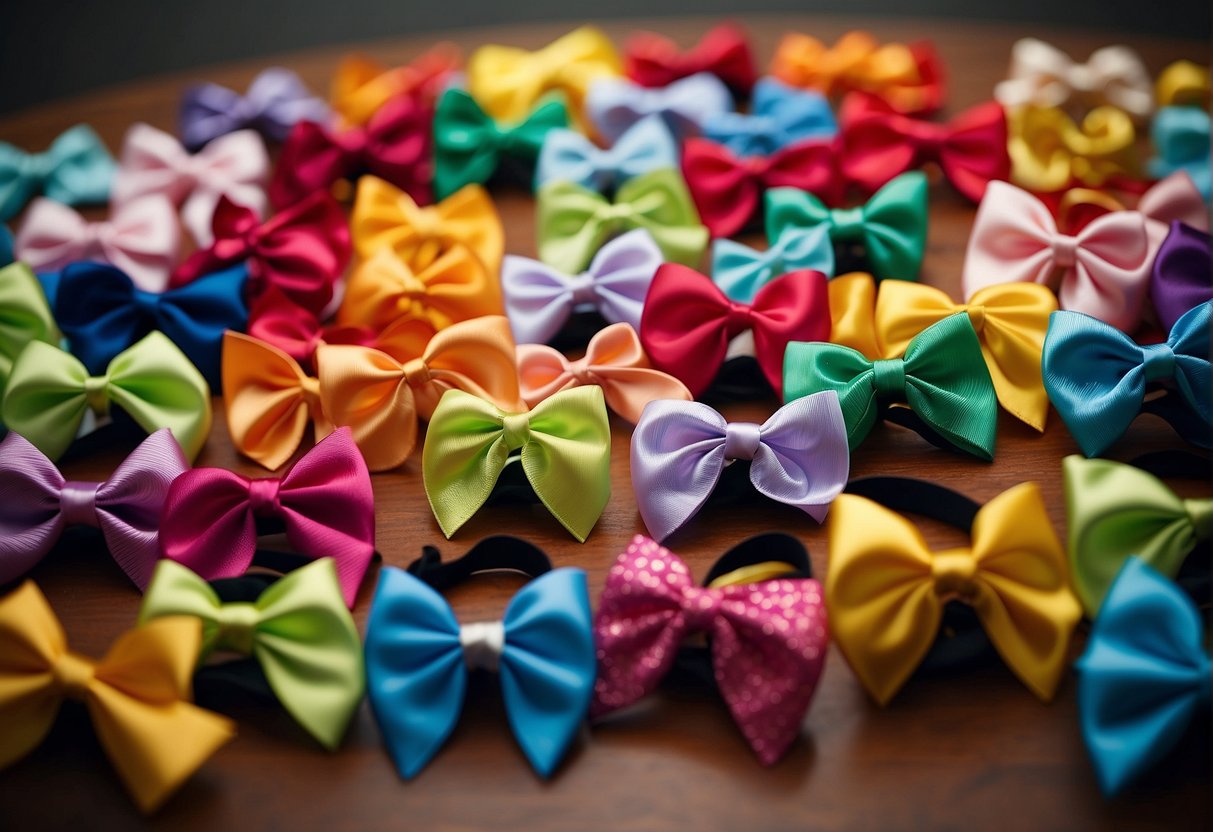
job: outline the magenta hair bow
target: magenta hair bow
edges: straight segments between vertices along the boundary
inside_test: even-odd
[[[180,245],[180,230],[175,210],[165,198],[158,196],[149,197],[114,206],[109,220],[89,224],[76,210],[60,203],[41,197],[34,200],[14,240],[14,255],[37,272],[55,272],[76,261],[94,261],[112,264],[129,275],[138,288],[152,292],[163,291],[176,264]]]
[[[66,481],[54,464],[26,439],[13,432],[0,441],[0,586],[28,572],[51,550],[67,526],[98,527],[114,560],[138,587],[146,587],[160,554],[159,531],[163,504],[171,483],[190,468],[180,447],[169,429],[161,429],[148,436],[118,467],[105,483]]]
[[[763,765],[775,764],[798,735],[827,657],[828,629],[820,584],[810,577],[784,577],[752,583],[696,586],[684,561],[649,538],[637,534],[609,572],[593,624],[600,665],[590,712],[593,718],[630,705],[655,690],[674,663],[682,642],[693,633],[707,633],[716,683],[738,727]],[[779,556],[779,549],[794,548],[802,564],[800,575],[809,571],[803,547],[791,536],[768,534],[747,540],[722,558],[717,569],[732,561],[735,569],[765,561],[794,559]]]
[[[212,83],[199,84],[187,89],[180,104],[179,127],[183,142],[189,148],[198,148],[217,138],[242,129],[253,129],[272,140],[283,141],[295,124],[301,121],[327,121],[331,112],[323,100],[313,95],[294,71],[279,67],[271,67],[260,72],[252,82],[243,96],[228,88]]]
[[[295,552],[310,558],[334,557],[345,601],[352,609],[361,583],[374,554],[374,497],[366,464],[347,427],[341,427],[319,442],[280,478],[249,479],[221,468],[197,468],[178,478],[168,490],[160,536],[162,556],[181,563],[206,580],[243,575],[254,562],[259,519],[282,529]]]
[[[1032,194],[1004,182],[991,182],[977,212],[963,267],[963,285],[966,298],[990,285],[1012,282],[1037,282],[1056,290],[1063,309],[1085,313],[1126,331],[1133,330],[1140,318],[1147,287],[1153,249],[1145,215],[1137,211],[1115,211],[1096,218],[1075,235],[1061,233],[1046,206]]]
[[[192,156],[172,134],[139,122],[127,131],[112,189],[112,203],[124,204],[149,195],[160,195],[181,209],[182,222],[200,246],[208,246],[212,240],[211,221],[219,197],[226,194],[232,201],[251,209],[258,216],[264,216],[266,208],[265,187],[269,176],[270,162],[263,140],[255,131],[242,130],[220,137]]]

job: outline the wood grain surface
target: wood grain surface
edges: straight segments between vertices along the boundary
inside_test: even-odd
[[[1054,702],[1043,705],[1000,663],[961,673],[916,677],[883,710],[872,703],[834,649],[799,740],[779,764],[760,767],[713,690],[665,692],[585,733],[549,783],[534,776],[510,733],[493,678],[472,684],[462,721],[445,747],[413,782],[401,782],[385,753],[368,706],[362,707],[341,750],[326,754],[279,708],[236,695],[208,694],[201,702],[238,720],[239,737],[218,752],[154,818],[142,822],[102,753],[81,708],[68,706],[41,748],[0,775],[0,830],[153,828],[169,830],[238,829],[305,830],[406,829],[656,830],[975,829],[1045,830],[1209,828],[1209,732],[1198,728],[1153,774],[1116,800],[1102,798],[1079,735],[1073,673],[1067,675]],[[536,542],[560,565],[584,567],[595,599],[609,566],[634,533],[643,532],[628,476],[629,426],[614,421],[611,501],[586,544],[578,544],[541,508],[487,507],[450,541],[443,540],[421,488],[419,449],[401,470],[374,475],[378,546],[385,564],[406,565],[429,543],[453,559],[487,534],[510,533]],[[1039,482],[1059,535],[1065,532],[1059,460],[1078,449],[1054,412],[1043,436],[1002,414],[996,459],[991,465],[938,450],[902,429],[880,425],[852,457],[852,475],[888,474],[924,477],[983,501],[1026,479]],[[934,39],[950,73],[952,112],[989,98],[1018,36],[1042,36],[1078,57],[1119,38],[1098,31],[1042,30],[1020,26],[802,16],[745,18],[763,67],[783,31],[808,31],[830,42],[852,27],[866,27],[882,40]],[[116,152],[127,125],[140,120],[173,131],[180,90],[188,81],[211,80],[242,90],[259,68],[277,62],[323,91],[345,46],[143,81],[41,106],[0,121],[0,139],[38,149],[75,122],[90,122]],[[141,599],[92,536],[72,534],[32,574],[52,602],[76,651],[99,656],[133,622]],[[784,529],[808,545],[816,575],[825,574],[825,531],[795,508],[758,503],[703,514],[669,543],[700,577],[732,545],[755,533]],[[938,180],[931,192],[929,243],[922,279],[957,295],[962,258],[975,209]],[[461,621],[499,617],[521,579],[486,575],[461,586],[447,596]],[[538,48],[572,26],[560,23],[459,31],[450,37],[466,50],[488,41]],[[497,193],[509,252],[534,255],[534,201],[522,192]],[[87,453],[74,452],[61,463],[69,479],[103,479],[134,444],[97,437]],[[1128,37],[1155,73],[1175,58],[1208,62],[1207,31],[1190,42]],[[1155,417],[1142,417],[1109,455],[1125,461],[1147,450],[1185,446]],[[197,464],[266,475],[232,450],[218,400],[215,428]],[[660,30],[689,46],[714,20],[678,18],[605,25],[616,42],[637,26]],[[360,49],[391,64],[408,60],[434,39],[358,44]],[[761,421],[778,405],[775,400],[723,407],[728,419]],[[933,546],[960,545],[960,532],[923,521],[926,537]],[[378,567],[373,568],[359,595],[355,616],[364,629]],[[1175,483],[1185,497],[1208,492],[1204,483]]]

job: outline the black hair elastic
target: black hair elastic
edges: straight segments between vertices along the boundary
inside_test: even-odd
[[[465,580],[472,575],[480,572],[506,570],[518,572],[530,578],[535,578],[552,570],[551,561],[543,551],[530,542],[512,536],[501,535],[485,538],[478,542],[462,557],[444,563],[440,551],[434,546],[425,546],[421,556],[408,565],[407,571],[440,592],[450,588]]]

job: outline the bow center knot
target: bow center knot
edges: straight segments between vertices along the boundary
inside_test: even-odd
[[[1059,234],[1051,241],[1055,264],[1058,268],[1070,268],[1075,265],[1077,257],[1078,241],[1075,236]]]
[[[132,301],[134,306],[141,316],[147,319],[154,319],[161,297],[159,294],[136,289],[132,295]]]
[[[981,333],[987,318],[985,305],[979,304],[961,304],[956,307],[957,311],[967,312],[970,321],[976,333]]]
[[[831,210],[831,217],[832,225],[831,234],[834,239],[844,241],[862,241],[866,226],[864,208],[860,206],[851,208]]]
[[[1084,64],[1076,64],[1070,68],[1065,79],[1074,90],[1081,93],[1089,93],[1095,90],[1097,82],[1097,74],[1088,66]]]
[[[305,376],[299,380],[299,388],[304,401],[308,408],[310,417],[314,420],[320,419],[323,415],[321,403],[319,381],[317,377]]]
[[[530,438],[530,413],[511,413],[504,417],[502,423],[504,440],[509,451],[519,450],[527,444]]]
[[[402,369],[406,382],[410,387],[417,388],[422,387],[429,383],[432,379],[432,375],[426,362],[421,358],[416,358],[408,360],[404,365]]]
[[[936,594],[942,598],[958,597],[964,599],[972,598],[976,591],[977,562],[969,549],[957,549],[936,553],[932,559],[931,570]]]
[[[277,517],[281,509],[279,499],[280,479],[271,477],[250,480],[248,487],[248,495],[250,507],[256,517]]]
[[[505,627],[502,621],[474,622],[460,626],[459,637],[465,662],[469,670],[480,669],[496,671],[505,646]]]
[[[50,153],[29,153],[20,157],[18,163],[19,171],[28,179],[41,183],[48,179],[56,164]]]
[[[753,177],[761,180],[767,175],[770,170],[770,159],[765,156],[747,156],[742,159],[742,164],[745,170]]]
[[[256,632],[261,615],[254,604],[245,602],[235,602],[222,605],[216,612],[215,617],[218,628],[215,644],[217,649],[229,651],[243,655],[250,655],[253,650]]]
[[[905,388],[905,372],[904,361],[899,358],[876,360],[872,362],[875,390],[878,397],[885,398],[899,399],[904,396]]]
[[[689,586],[684,588],[681,607],[683,617],[689,632],[700,632],[708,630],[718,615],[723,601],[723,592],[718,589]]]
[[[442,221],[435,211],[424,209],[418,209],[407,212],[408,223],[416,236],[422,239],[433,239],[442,237],[441,231]]]
[[[567,372],[582,385],[594,385],[599,383],[592,371],[589,356],[567,363]]]
[[[726,459],[737,460],[752,460],[761,444],[761,427],[758,423],[744,422],[733,422],[726,425],[724,449],[724,455]]]
[[[65,652],[54,663],[51,669],[55,687],[64,696],[78,700],[86,699],[90,687],[95,677],[95,666],[91,660],[70,652]]]
[[[617,203],[605,204],[600,207],[598,214],[600,219],[606,224],[612,227],[619,227],[626,223],[633,215],[634,211],[633,206],[629,203],[625,202]]]
[[[729,337],[733,337],[752,328],[752,309],[749,305],[729,300],[727,317],[725,323],[725,327]]]
[[[1163,380],[1173,378],[1175,373],[1176,356],[1172,348],[1166,342],[1142,346],[1142,365],[1147,382]]]
[[[109,410],[109,403],[108,388],[109,380],[108,376],[90,376],[83,382],[83,390],[87,405],[99,418],[107,415]]]
[[[99,483],[75,481],[67,481],[60,491],[60,512],[64,522],[68,525],[88,526],[95,527],[99,525],[96,513],[96,499]]]
[[[585,273],[569,276],[567,286],[571,296],[571,302],[574,307],[585,305],[596,305],[597,296],[593,274]]]

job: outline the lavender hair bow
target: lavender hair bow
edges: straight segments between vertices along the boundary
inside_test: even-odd
[[[729,462],[750,460],[749,479],[757,492],[775,501],[798,507],[821,523],[831,502],[845,487],[849,472],[849,454],[845,424],[836,393],[827,390],[796,400],[780,408],[762,425],[741,422],[727,423],[719,413],[702,403],[671,400],[652,401],[645,407],[631,441],[631,476],[640,512],[652,538],[663,541],[694,517],[711,495]]]
[[[659,116],[653,115],[638,120],[619,137],[610,148],[602,149],[581,133],[567,129],[553,129],[546,134],[536,167],[535,189],[553,181],[570,181],[588,189],[603,193],[621,186],[626,181],[658,169],[679,167],[678,143],[666,124]]]
[[[1210,234],[1174,220],[1153,262],[1150,295],[1163,327],[1169,332],[1183,314],[1198,305],[1213,298],[1213,286],[1210,282],[1211,250]]]
[[[610,323],[627,322],[638,330],[645,297],[655,272],[665,258],[648,230],[635,229],[605,244],[594,257],[587,271],[577,275],[567,275],[539,261],[508,254],[503,261],[501,279],[505,308],[517,343],[546,343],[557,334],[574,311],[596,310]]]
[[[700,134],[702,123],[710,116],[733,111],[733,101],[728,89],[718,77],[703,71],[659,88],[647,88],[622,78],[605,77],[592,82],[587,95],[586,107],[590,120],[601,135],[614,141],[639,120],[650,115],[660,116],[679,140]]]
[[[179,445],[169,429],[161,429],[148,436],[103,483],[66,481],[52,462],[20,434],[10,433],[0,444],[0,586],[29,571],[52,549],[67,525],[98,527],[115,561],[138,587],[147,585],[159,555],[159,529],[162,506],[173,479],[190,468]]]
[[[330,112],[326,103],[313,95],[293,71],[278,67],[270,67],[256,76],[244,96],[228,88],[212,83],[198,84],[187,89],[180,104],[179,129],[183,144],[193,150],[218,137],[246,128],[254,129],[267,138],[280,142],[284,140],[296,123],[303,121],[325,122]]]

